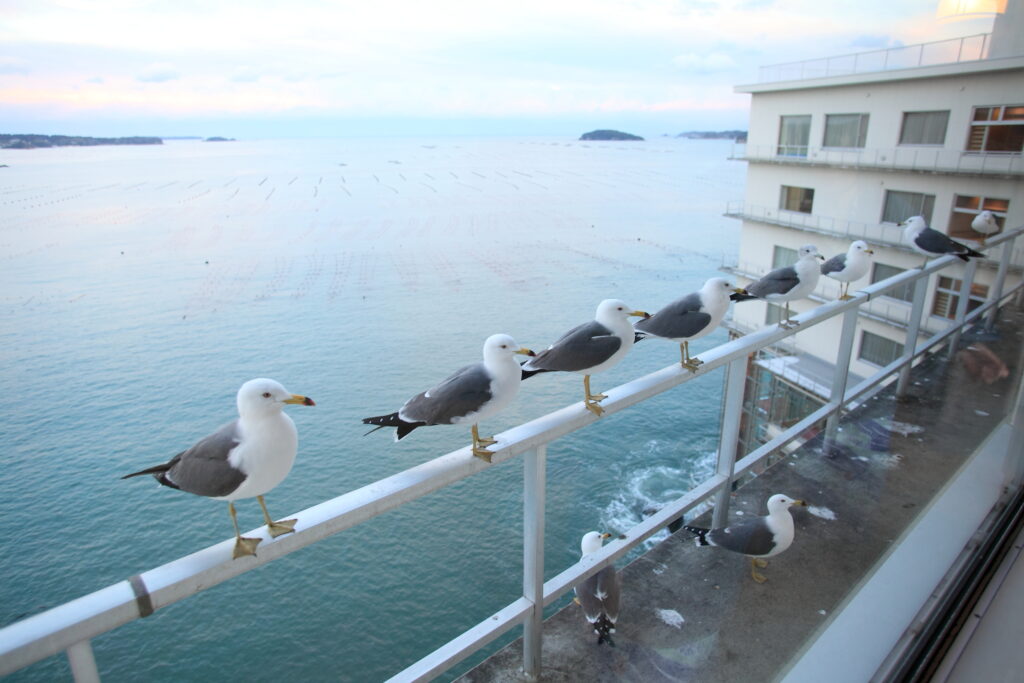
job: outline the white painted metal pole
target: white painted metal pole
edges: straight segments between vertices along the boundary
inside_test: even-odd
[[[1002,296],[1003,291],[1013,248],[1015,241],[1012,239],[1002,244],[999,264],[996,278],[990,300],[997,302],[987,317],[985,327],[986,332],[992,332],[999,314],[999,310],[998,303]]]
[[[542,445],[524,454],[524,529],[523,596],[534,605],[524,622],[523,649],[523,670],[527,677],[535,680],[540,677],[544,598],[544,542],[546,463],[546,445]]]
[[[896,393],[897,399],[905,396],[909,386],[910,373],[917,342],[930,276],[923,276],[915,281],[913,300],[904,347],[904,358],[908,360],[901,370],[897,384]]]
[[[717,458],[716,473],[725,478],[726,482],[718,493],[713,515],[713,528],[725,526],[727,522],[732,478],[736,461],[748,359],[746,355],[730,362],[727,368],[726,385],[723,410],[722,430]]]
[[[100,679],[94,655],[89,640],[85,640],[74,644],[66,650],[73,677],[76,683],[99,683]]]
[[[972,286],[977,267],[977,259],[971,259],[966,266],[962,281],[955,318],[957,328],[951,337],[949,343],[948,356],[949,360],[952,360],[957,350],[964,325],[964,321],[968,308]]]
[[[830,403],[836,404],[836,412],[829,417],[826,423],[826,448],[834,443],[841,415],[848,378],[849,368],[859,312],[859,307],[847,310],[844,314],[839,348],[835,363],[835,369],[830,396]]]

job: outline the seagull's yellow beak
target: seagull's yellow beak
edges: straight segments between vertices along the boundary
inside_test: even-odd
[[[731,289],[733,293],[742,294],[746,294],[746,290],[742,288],[735,287]]]
[[[517,349],[514,353],[522,355],[530,356],[531,357],[536,356],[535,352],[525,347]]]
[[[647,312],[636,310],[638,311],[633,311],[629,313],[629,317],[630,316],[640,317],[646,319],[651,317]]]
[[[866,249],[868,250],[865,250],[865,253],[873,255],[874,253],[874,251],[870,249]]]
[[[601,538],[604,539],[610,538],[614,535],[608,532],[604,532],[606,533],[601,534]]]
[[[284,403],[290,404],[294,404],[310,406],[316,406],[315,402],[310,398],[305,396],[293,394],[290,398],[284,400]]]
[[[806,501],[802,500],[795,500],[792,505],[803,506],[805,507],[809,505]]]

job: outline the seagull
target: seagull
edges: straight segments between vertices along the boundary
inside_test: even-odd
[[[994,214],[988,210],[984,210],[972,220],[971,227],[974,231],[982,235],[981,244],[984,246],[987,237],[999,232],[999,225]]]
[[[794,538],[794,524],[789,508],[794,505],[807,506],[805,501],[792,499],[782,494],[775,494],[768,499],[767,506],[769,514],[726,527],[712,530],[699,527],[687,526],[683,527],[695,535],[698,546],[716,546],[734,552],[746,555],[751,558],[751,576],[757,583],[764,583],[767,579],[756,570],[767,566],[767,562],[764,558],[780,554],[790,546]]]
[[[618,618],[621,586],[619,577],[613,565],[608,565],[576,586],[574,590],[576,596],[575,601],[582,607],[584,615],[598,636],[597,644],[607,643],[614,646],[611,634],[615,633],[615,624]],[[584,535],[581,542],[581,556],[584,557],[601,549],[604,540],[613,534],[591,531]]]
[[[819,260],[824,260],[814,245],[804,245],[798,251],[798,260],[792,265],[779,268],[771,271],[746,287],[740,297],[747,295],[773,302],[785,302],[785,318],[778,324],[787,329],[798,326],[798,322],[790,320],[789,301],[803,298],[812,292],[816,286],[820,275]]]
[[[585,407],[599,417],[605,412],[598,403],[607,396],[590,394],[590,376],[610,368],[617,364],[633,346],[636,334],[628,320],[629,316],[650,317],[644,311],[633,310],[620,300],[606,299],[598,305],[594,320],[572,328],[547,349],[541,352],[522,365],[524,379],[539,372],[560,371],[570,371],[584,374]]]
[[[271,379],[257,378],[244,383],[238,391],[236,399],[239,417],[175,456],[166,463],[126,475],[122,479],[151,474],[162,485],[199,495],[227,501],[236,537],[233,558],[256,554],[255,549],[262,539],[241,537],[233,501],[245,498],[257,497],[271,537],[294,532],[295,519],[274,522],[269,515],[263,496],[283,481],[291,469],[297,453],[298,438],[294,421],[281,410],[285,404],[316,405],[311,398],[289,393],[281,384]]]
[[[634,328],[642,334],[680,342],[681,365],[695,373],[703,361],[697,358],[690,358],[687,341],[708,335],[718,327],[728,308],[731,295],[742,293],[742,290],[735,287],[724,278],[716,277],[707,280],[700,290],[689,294],[670,303],[649,317],[634,324]]]
[[[959,242],[953,240],[943,233],[928,227],[923,216],[914,216],[899,224],[900,227],[904,227],[904,239],[913,249],[925,256],[922,268],[927,265],[928,257],[952,254],[965,261],[969,261],[969,257],[983,257],[984,255]]]
[[[843,283],[842,292],[838,300],[847,300],[852,298],[848,293],[849,284],[864,277],[868,273],[872,260],[870,256],[874,253],[862,239],[850,243],[847,253],[834,256],[821,265],[820,270],[822,274]]]
[[[518,392],[522,376],[520,365],[513,359],[514,354],[533,356],[533,351],[521,347],[508,334],[495,334],[486,339],[483,346],[483,361],[463,367],[435,386],[409,399],[396,413],[362,419],[363,424],[378,425],[367,434],[384,427],[396,427],[395,440],[400,440],[417,427],[434,425],[471,423],[472,454],[490,463],[493,453],[486,448],[498,442],[492,438],[479,436],[478,423],[482,420],[496,414],[509,405]]]

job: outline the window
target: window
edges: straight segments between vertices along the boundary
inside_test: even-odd
[[[780,121],[779,137],[777,155],[807,157],[811,119],[811,115],[801,115],[799,116],[781,116]]]
[[[939,276],[932,308],[932,315],[951,319],[955,318],[959,300],[960,290],[962,286],[961,280],[943,276]],[[988,294],[988,286],[972,283],[967,309],[968,313],[983,304]]]
[[[972,229],[971,223],[978,214],[985,210],[991,211],[995,216],[997,223],[1002,230],[1009,205],[1009,200],[979,196],[955,195],[953,208],[948,229],[948,233],[951,237],[974,240],[980,239],[982,235]]]
[[[778,323],[783,319],[784,312],[784,308],[776,304],[768,303],[766,308],[765,325],[770,325]]]
[[[798,259],[798,254],[797,250],[778,246],[774,246],[772,269],[776,269],[794,264]]]
[[[814,194],[814,190],[810,188],[803,188],[787,186],[782,186],[780,194],[780,209],[811,214],[812,210]]]
[[[865,145],[869,114],[834,114],[826,116],[826,121],[823,147],[829,147],[863,148]]]
[[[991,106],[974,108],[966,147],[966,151],[979,152],[1003,152],[1020,153],[1024,148],[1024,105],[1015,105],[1011,106]]]
[[[871,283],[873,284],[906,271],[904,269],[876,262],[874,262],[871,278]],[[907,284],[884,295],[901,301],[910,302],[913,300],[913,284]]]
[[[913,216],[920,215],[930,224],[935,200],[935,196],[919,193],[887,190],[884,203],[882,222],[899,223]]]
[[[905,112],[900,136],[899,145],[944,145],[949,115],[949,111],[930,111],[928,112]]]
[[[861,337],[861,343],[858,358],[878,366],[883,366],[887,365],[901,356],[903,352],[903,345],[885,337],[864,330]]]

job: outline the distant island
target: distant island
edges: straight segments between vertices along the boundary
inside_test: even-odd
[[[205,138],[204,142],[218,142],[235,141],[235,138],[228,138],[215,136],[211,137]]]
[[[578,139],[582,141],[644,141],[643,137],[638,136],[623,132],[614,130],[595,130],[584,134]]]
[[[689,139],[725,139],[745,142],[747,138],[747,131],[739,130],[728,130],[724,131],[691,131],[679,133],[674,137]]]
[[[156,145],[163,144],[163,140],[158,137],[139,137],[101,138],[82,136],[46,135],[30,134],[0,134],[0,149],[27,149],[69,146],[127,145]]]

